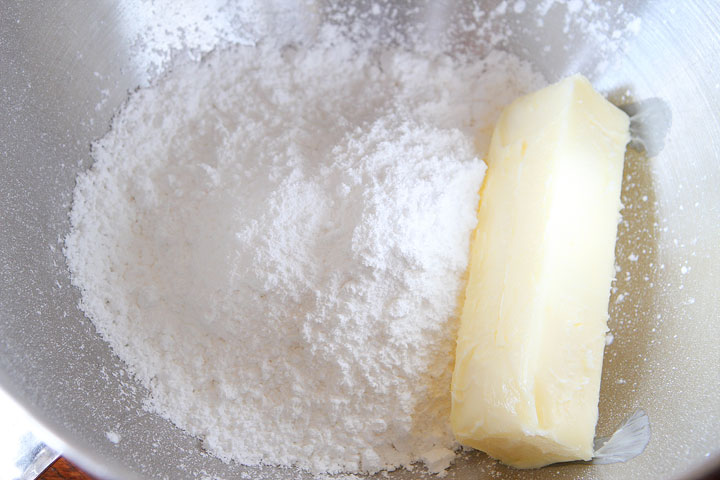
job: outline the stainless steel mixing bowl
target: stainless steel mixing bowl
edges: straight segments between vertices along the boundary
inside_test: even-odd
[[[601,10],[616,13],[620,7],[642,19],[641,28],[623,48],[610,54],[606,70],[596,71],[606,44],[577,22],[564,31],[566,5],[553,5],[540,26],[533,2],[509,2],[503,24],[514,32],[501,46],[530,61],[551,81],[578,70],[589,75],[596,86],[619,99],[626,91],[642,105],[660,105],[660,116],[645,115],[643,127],[656,156],[628,155],[623,199],[626,206],[617,249],[618,274],[611,303],[611,327],[616,340],[607,348],[602,387],[598,433],[605,434],[637,406],[648,410],[653,436],[645,453],[628,463],[601,466],[577,464],[550,467],[538,472],[519,472],[499,466],[480,453],[465,455],[450,472],[460,479],[479,479],[501,474],[509,478],[652,478],[689,477],[716,464],[720,445],[720,299],[720,119],[720,4],[713,0],[687,2],[636,0],[610,3]],[[10,2],[0,4],[0,385],[44,427],[53,444],[93,473],[109,478],[239,478],[242,471],[259,478],[310,478],[295,471],[227,465],[203,453],[199,442],[141,408],[143,392],[122,371],[121,366],[76,306],[79,293],[70,286],[60,241],[69,228],[67,216],[76,173],[90,165],[89,143],[107,130],[112,113],[132,89],[150,79],[148,52],[141,56],[135,42],[145,29],[170,47],[177,38],[143,17],[142,1],[70,0],[63,2]],[[396,14],[381,18],[381,28],[402,32],[426,29],[426,35],[454,35],[460,47],[481,52],[474,12],[496,8],[498,0],[486,2],[398,2]],[[320,22],[332,16],[333,6],[322,2],[311,8],[301,1],[271,1],[247,9],[252,15],[227,22],[239,40],[251,41],[259,33],[311,38]],[[202,22],[204,9],[223,7],[221,0],[207,4],[176,2]],[[357,1],[357,18],[376,23],[377,17],[361,15],[372,5]],[[115,445],[105,436],[108,431],[120,433],[122,440]],[[399,470],[391,478],[412,478],[417,474]],[[607,17],[610,33],[622,16]],[[160,18],[172,28],[177,17]],[[463,17],[467,28],[453,30]]]

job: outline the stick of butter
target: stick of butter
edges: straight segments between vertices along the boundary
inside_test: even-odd
[[[596,92],[586,78],[575,75],[515,101],[504,110],[493,133],[488,158],[488,167],[478,212],[478,225],[472,242],[468,281],[458,336],[452,391],[451,425],[458,442],[483,451],[509,465],[519,468],[534,468],[561,461],[588,460],[592,458],[611,281],[614,276],[614,254],[625,147],[629,140],[629,117]]]

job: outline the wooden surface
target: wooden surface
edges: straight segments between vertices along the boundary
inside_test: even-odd
[[[96,480],[95,478],[90,476],[82,471],[77,467],[62,457],[61,457],[39,476],[37,480]]]

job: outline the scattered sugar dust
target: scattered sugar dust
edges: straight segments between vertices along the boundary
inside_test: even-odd
[[[112,443],[114,444],[118,444],[121,440],[122,439],[121,435],[114,431],[107,431],[105,434],[107,439]]]

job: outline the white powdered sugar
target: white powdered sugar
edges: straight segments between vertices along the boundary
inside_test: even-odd
[[[153,87],[135,92],[114,120],[111,131],[93,146],[94,166],[78,178],[66,251],[73,281],[82,293],[81,305],[101,334],[149,392],[147,407],[203,440],[204,448],[221,458],[247,464],[293,465],[315,473],[371,472],[424,462],[430,471],[442,472],[452,460],[456,446],[449,427],[449,389],[456,329],[456,316],[485,165],[480,161],[499,110],[513,98],[542,84],[528,66],[508,54],[493,52],[487,58],[469,60],[397,50],[374,52],[329,34],[315,47],[237,47],[212,54],[202,62],[182,65]]]

